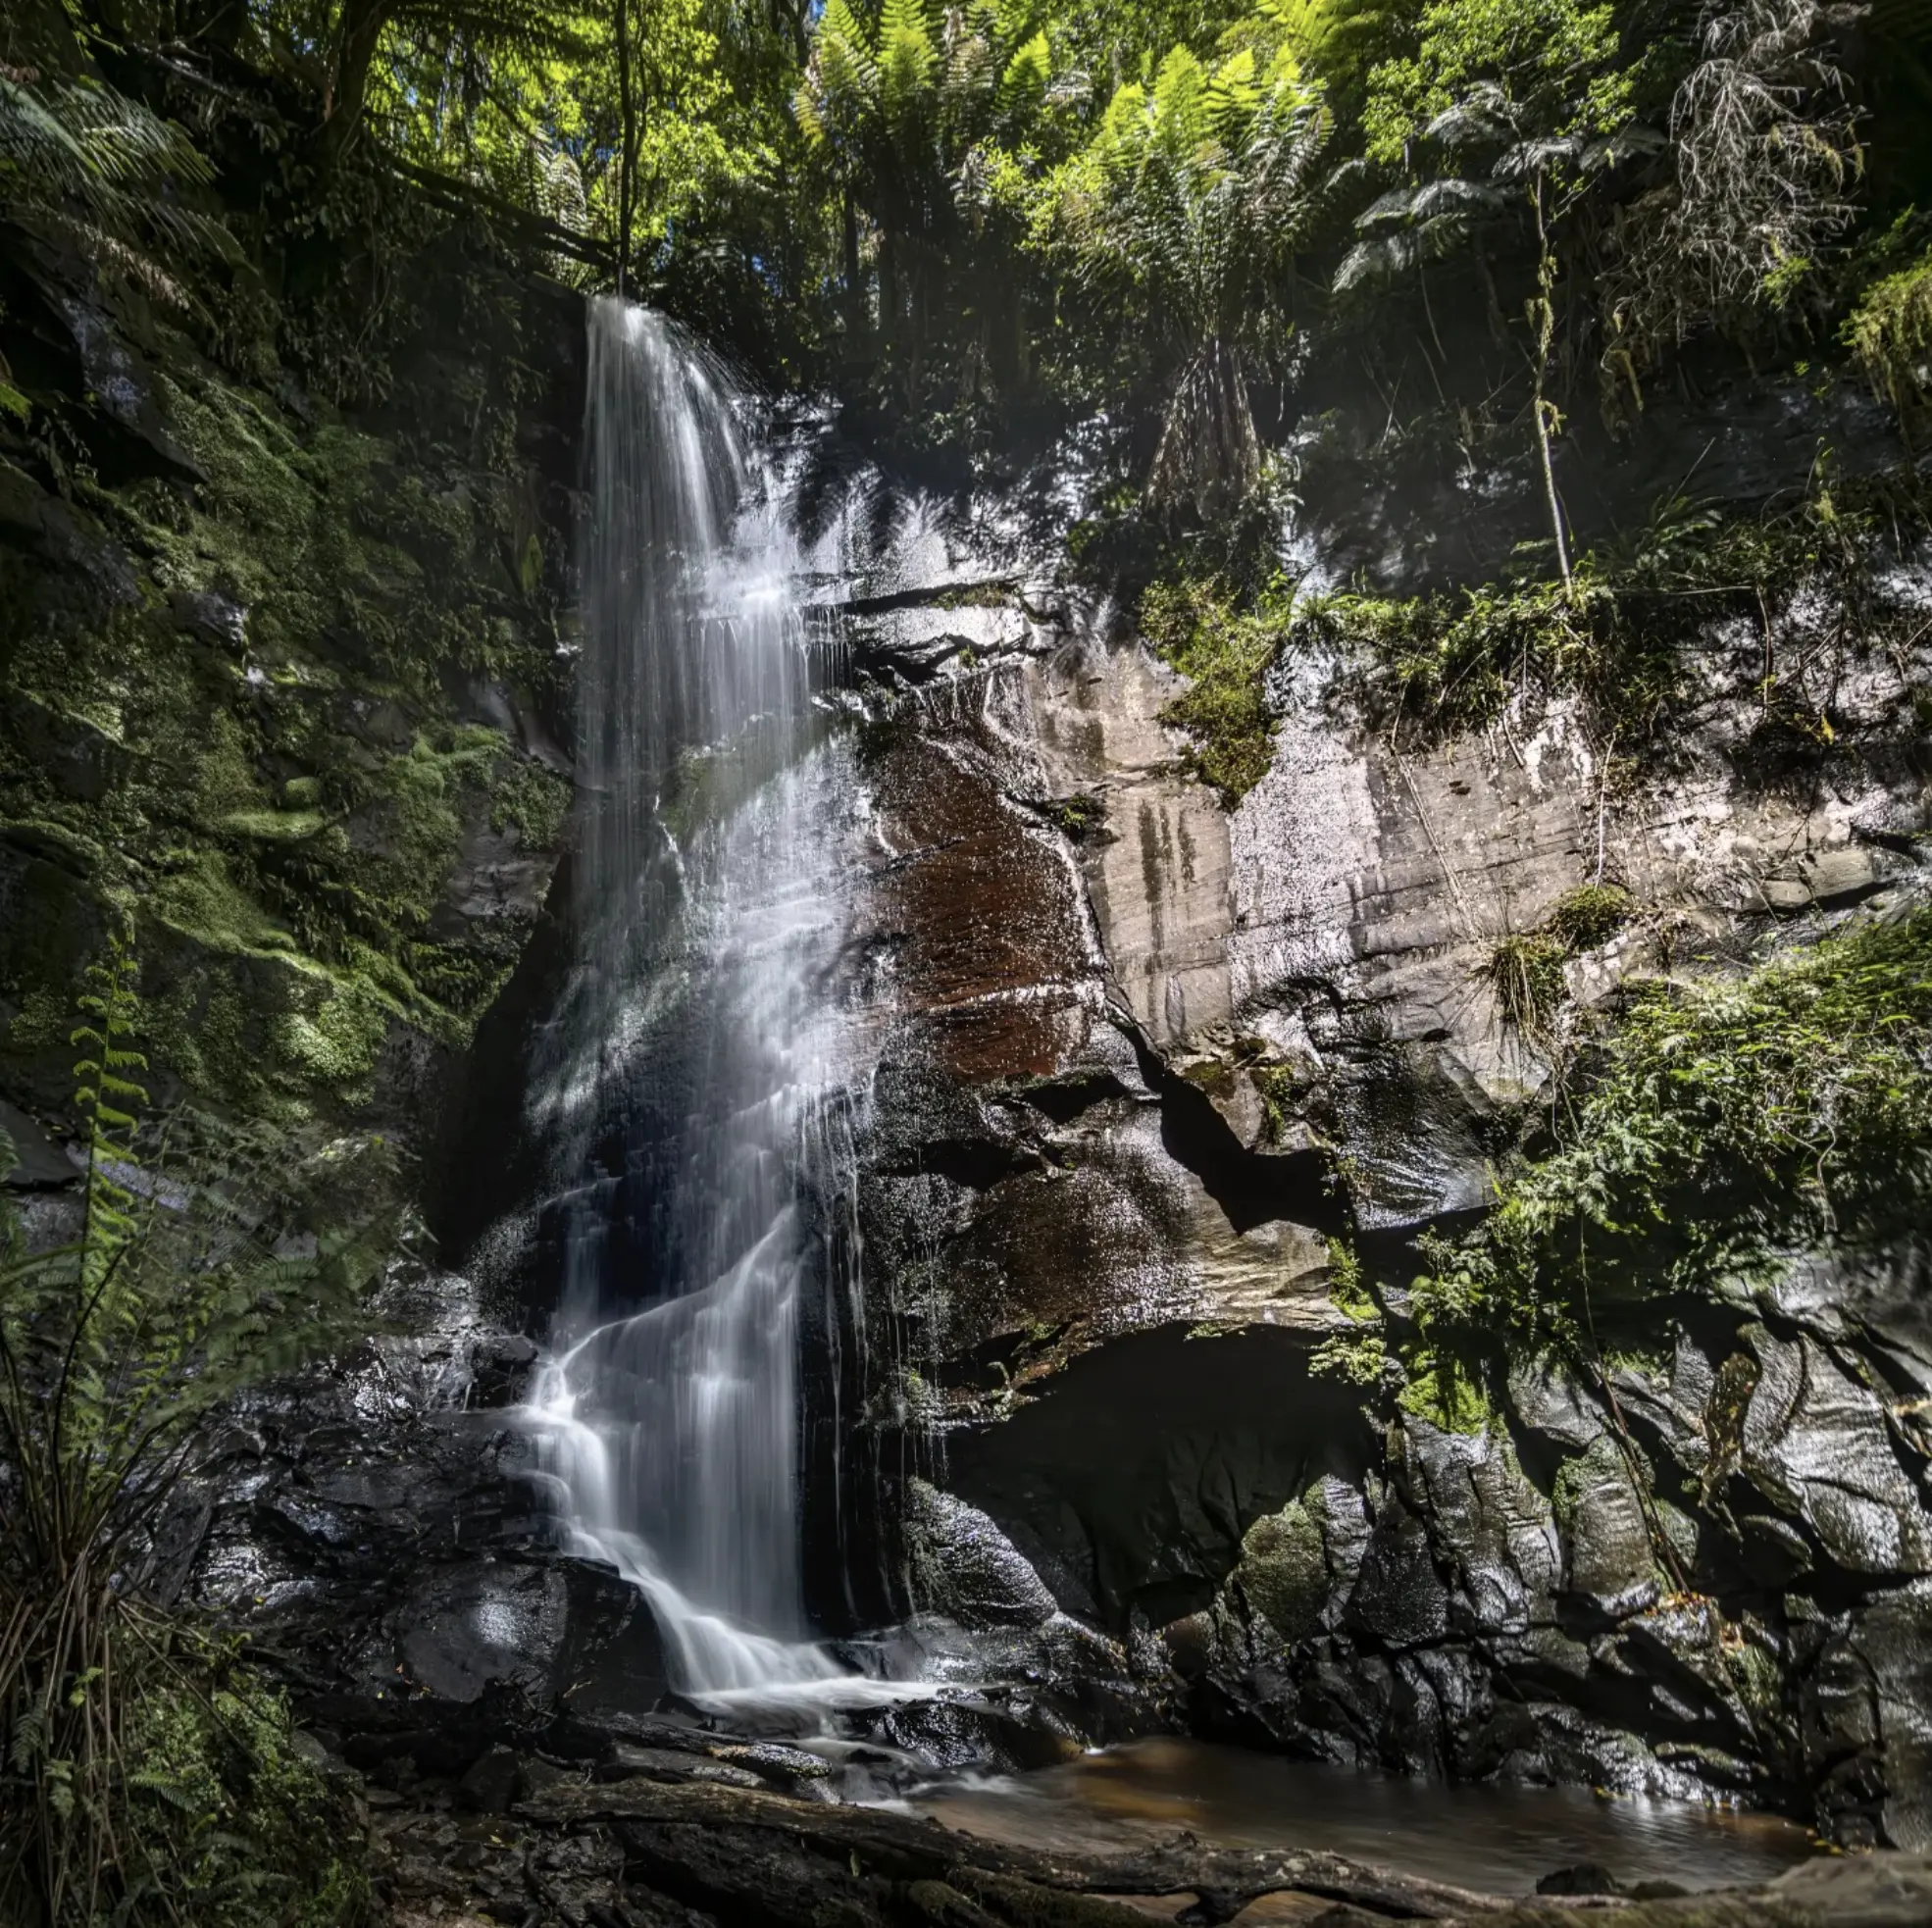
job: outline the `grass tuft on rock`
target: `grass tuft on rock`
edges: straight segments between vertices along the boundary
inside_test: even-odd
[[[1507,935],[1494,945],[1483,970],[1503,1027],[1533,1040],[1548,1038],[1567,993],[1565,967],[1569,953],[1566,946],[1549,935]]]

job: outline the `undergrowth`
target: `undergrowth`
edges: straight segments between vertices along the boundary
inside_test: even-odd
[[[1762,964],[1736,982],[1639,987],[1624,1017],[1601,1045],[1593,1076],[1549,1156],[1522,1164],[1500,1180],[1495,1208],[1480,1230],[1457,1242],[1435,1241],[1413,1296],[1417,1325],[1439,1345],[1508,1336],[1572,1345],[1661,1298],[1715,1298],[1750,1288],[1796,1250],[1876,1251],[1923,1224],[1932,1192],[1932,909],[1894,922],[1872,924]]]
[[[1872,650],[1912,639],[1912,614],[1882,600],[1880,558],[1907,556],[1932,523],[1920,485],[1907,470],[1836,482],[1823,462],[1802,499],[1743,511],[1672,497],[1640,529],[1578,559],[1572,583],[1513,581],[1398,598],[1353,589],[1296,598],[1278,582],[1245,594],[1219,577],[1176,578],[1149,588],[1142,604],[1142,627],[1161,657],[1194,681],[1164,717],[1191,736],[1190,765],[1232,807],[1268,770],[1276,721],[1267,704],[1266,674],[1280,655],[1323,666],[1329,713],[1380,736],[1398,751],[1422,751],[1488,727],[1534,723],[1553,700],[1580,697],[1621,782],[1674,745],[1670,724],[1708,692],[1701,677],[1713,626],[1734,618],[1763,635],[1819,591],[1837,615],[1836,644]],[[1757,696],[1763,721],[1751,748],[1775,760],[1785,733],[1827,750],[1833,740],[1828,648],[1822,694],[1811,686],[1811,648],[1790,661],[1745,649],[1736,667],[1741,692]]]
[[[366,1899],[352,1810],[296,1750],[285,1707],[250,1674],[239,1653],[153,1598],[169,1502],[198,1472],[232,1396],[364,1330],[364,1290],[395,1229],[368,1207],[378,1143],[301,1143],[181,1113],[144,1131],[139,1120],[147,1063],[133,956],[118,938],[79,997],[75,1099],[85,1160],[71,1229],[58,1244],[30,1242],[0,1192],[0,1917],[27,1928],[132,1928],[189,1921],[217,1928],[331,1928],[354,1919]],[[311,1258],[282,1256],[293,1234],[315,1246]]]
[[[1492,724],[1515,701],[1579,691],[1636,734],[1647,734],[1677,689],[1676,662],[1650,626],[1629,621],[1616,594],[1586,563],[1577,570],[1574,589],[1552,583],[1480,587],[1406,599],[1344,593],[1316,599],[1296,624],[1296,644],[1335,655],[1339,665],[1331,697],[1402,747],[1419,747]]]
[[[1875,389],[1909,421],[1932,395],[1932,251],[1928,251],[1909,266],[1875,282],[1844,324],[1843,337]]]
[[[1189,736],[1188,766],[1232,811],[1265,775],[1272,759],[1275,721],[1268,708],[1264,677],[1284,639],[1283,618],[1270,600],[1248,614],[1239,614],[1216,583],[1158,583],[1147,591],[1141,608],[1142,629],[1161,659],[1190,680],[1190,687],[1163,709],[1161,719]]]

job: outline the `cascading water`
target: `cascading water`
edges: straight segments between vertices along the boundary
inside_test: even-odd
[[[799,1159],[839,1139],[822,1121],[850,1073],[837,983],[849,836],[861,793],[844,745],[814,726],[794,552],[742,428],[744,404],[722,370],[661,317],[604,300],[590,316],[579,758],[585,807],[577,869],[578,964],[550,1032],[536,1106],[565,1167],[565,1275],[556,1352],[539,1375],[530,1416],[575,1547],[614,1563],[651,1598],[676,1685],[700,1700],[817,1689],[835,1694],[843,1671],[805,1635],[797,1548],[797,1331],[801,1294],[822,1276],[823,1252],[801,1210]]]

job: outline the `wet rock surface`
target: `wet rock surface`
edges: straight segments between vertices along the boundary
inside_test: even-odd
[[[573,1705],[649,1705],[665,1689],[663,1654],[642,1598],[609,1567],[566,1555],[533,1479],[532,1446],[514,1411],[537,1353],[533,1343],[484,1324],[465,1280],[435,1273],[396,1278],[373,1308],[391,1333],[368,1341],[357,1354],[243,1405],[194,1488],[178,1504],[166,1555],[185,1596],[250,1637],[253,1650],[303,1693],[417,1697],[439,1705],[466,1707],[505,1689]]]
[[[1231,817],[1186,774],[1161,711],[1178,685],[1143,648],[984,572],[857,615],[866,691],[856,763],[873,804],[849,974],[879,1049],[855,1135],[865,1302],[825,1312],[807,1426],[808,1556],[816,1604],[857,1663],[977,1684],[858,1719],[839,1738],[884,1779],[970,1764],[1019,1770],[1163,1724],[1345,1765],[1774,1804],[1852,1846],[1932,1843],[1931,1301],[1920,1248],[1853,1261],[1807,1252],[1699,1316],[1667,1352],[1592,1375],[1525,1357],[1499,1404],[1456,1432],[1312,1362],[1358,1328],[1339,1294],[1331,1235],[1393,1251],[1485,1202],[1490,1157],[1549,1068],[1498,1016],[1479,962],[1602,863],[1715,956],[1915,888],[1917,789],[1875,750],[1806,794],[1745,784],[1726,758],[1722,702],[1674,779],[1636,803],[1609,797],[1589,733],[1559,709],[1531,740],[1477,740],[1398,758],[1285,683],[1273,771]],[[677,1705],[648,1611],[613,1570],[562,1554],[518,1412],[536,1346],[491,1325],[458,1278],[398,1282],[391,1331],[335,1369],[250,1404],[160,1549],[176,1590],[248,1631],[329,1750],[366,1777],[400,1919],[766,1922],[768,1892],[858,1921],[1096,1920],[1099,1890],[942,1855],[806,1830],[798,1819],[662,1803],[827,1795],[838,1777],[793,1741],[725,1736]],[[1897,1901],[1844,1873],[1834,1900],[1622,1901],[1631,1921],[1885,1920]],[[463,916],[528,915],[537,883],[483,839],[464,847]],[[1573,960],[1570,986],[1586,1003],[1660,967],[1640,932]],[[59,1134],[23,1132],[25,1192],[58,1183]],[[1375,1918],[1370,1891],[1329,1883],[1321,1904]],[[1194,1868],[1198,1920],[1238,1892]]]
[[[1201,1732],[1398,1772],[1554,1781],[1781,1805],[1849,1843],[1928,1844],[1922,1638],[1932,1354],[1920,1253],[1853,1262],[1807,1253],[1692,1321],[1668,1358],[1595,1376],[1525,1358],[1506,1399],[1456,1433],[1306,1366],[1323,1340],[1349,1337],[1326,1241],[1343,1232],[1399,1265],[1418,1232],[1463,1223],[1490,1198],[1492,1160],[1551,1077],[1547,1057],[1501,1018],[1482,968],[1498,939],[1533,929],[1566,889],[1607,876],[1646,915],[1566,966],[1581,1008],[1670,966],[1657,934],[1717,967],[1768,934],[1814,935],[1920,892],[1921,782],[1896,725],[1919,662],[1848,662],[1832,767],[1800,784],[1763,762],[1742,700],[1766,640],[1720,620],[1699,641],[1700,696],[1667,769],[1634,787],[1612,785],[1589,718],[1559,702],[1533,721],[1412,750],[1364,735],[1332,698],[1344,666],[1299,656],[1272,671],[1273,767],[1231,816],[1186,775],[1162,710],[1180,684],[1132,639],[1102,636],[1078,607],[1032,611],[986,656],[929,657],[915,692],[879,714],[880,797],[896,860],[931,886],[888,890],[875,942],[907,964],[861,1151],[874,1435],[919,1470],[915,1521],[949,1491],[1030,1565],[1057,1607],[1147,1654],[1150,1705]],[[997,987],[918,961],[974,954],[990,937],[1003,958]],[[1026,862],[960,870],[993,825]],[[1779,653],[1817,647],[1796,607],[1770,640]],[[1034,1598],[1004,1566],[1001,1598]]]
[[[875,1557],[873,1595],[828,1620],[840,1636],[905,1616],[897,1635],[850,1649],[855,1664],[990,1683],[855,1721],[844,1740],[900,1772],[1033,1766],[1162,1724],[1344,1765],[1774,1804],[1856,1846],[1932,1840],[1932,1605],[1921,1402],[1932,1391],[1920,1252],[1857,1264],[1804,1254],[1677,1337],[1668,1355],[1593,1377],[1526,1357],[1501,1403],[1459,1433],[1310,1365],[1318,1346],[1357,1330],[1334,1293],[1330,1235],[1401,1240],[1480,1199],[1493,1125],[1545,1075],[1470,984],[1479,934],[1576,874],[1589,766],[1559,730],[1528,768],[1471,764],[1468,748],[1363,786],[1360,751],[1283,736],[1311,787],[1264,806],[1308,813],[1259,838],[1238,811],[1223,850],[1195,819],[1216,806],[1157,752],[1164,670],[1035,620],[992,667],[941,668],[883,711],[863,764],[880,805],[858,982],[883,1025],[879,1066],[857,1128],[866,1290],[845,1383],[820,1378],[811,1425],[841,1498],[836,1523],[807,1473],[816,1598]],[[504,1815],[559,1763],[585,1783],[830,1790],[788,1750],[754,1759],[676,1711],[649,1613],[613,1571],[561,1555],[516,1412],[536,1348],[487,1324],[458,1280],[403,1288],[396,1338],[244,1415],[172,1554],[193,1596],[253,1631],[330,1742],[402,1804],[378,1813],[409,1867],[478,1847],[483,1816],[517,1845],[502,1891],[462,1890],[490,1920],[581,1886],[580,1918],[765,1918],[628,1846],[609,1819],[560,1837]],[[1719,938],[1774,913],[1736,881],[1772,863],[1740,831],[1684,902]],[[1428,864],[1415,791],[1437,841],[1521,813],[1521,837],[1456,894]],[[1616,944],[1579,965],[1588,989],[1649,966]],[[1349,810],[1382,827],[1353,845]]]

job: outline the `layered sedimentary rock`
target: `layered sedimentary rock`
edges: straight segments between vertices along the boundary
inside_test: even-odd
[[[1664,1368],[1625,1366],[1599,1389],[1525,1357],[1504,1403],[1458,1432],[1309,1366],[1315,1346],[1352,1323],[1332,1293],[1330,1236],[1345,1231],[1398,1271],[1417,1232],[1462,1223],[1490,1197],[1491,1161],[1549,1084],[1550,1056],[1504,1019],[1485,961],[1577,886],[1612,878],[1648,915],[1564,965],[1567,994],[1588,1009],[1649,974],[1720,971],[1766,936],[1794,941],[1914,899],[1925,809],[1909,704],[1926,663],[1844,648],[1830,756],[1778,765],[1754,701],[1766,652],[1815,649],[1830,614],[1794,610],[1767,634],[1715,620],[1691,653],[1697,687],[1666,767],[1622,783],[1586,713],[1561,701],[1427,749],[1399,750],[1333,700],[1344,663],[1294,650],[1271,674],[1272,767],[1231,815],[1183,771],[1184,741],[1161,718],[1182,684],[1142,645],[1041,590],[1014,586],[968,637],[945,595],[894,597],[889,637],[861,615],[858,659],[899,693],[874,703],[882,869],[868,943],[892,964],[896,1018],[876,1083],[863,1184],[870,1310],[895,1426],[936,1485],[971,1507],[980,1562],[991,1530],[1067,1611],[1179,1679],[1179,1716],[1205,1730],[1332,1759],[1436,1773],[1579,1780],[1666,1794],[1732,1793],[1792,1806],[1849,1841],[1928,1839],[1927,1508],[1919,1403],[1931,1390],[1920,1254],[1856,1268],[1812,1254],[1701,1313]],[[929,1498],[912,1510],[914,1595],[941,1568],[949,1517]],[[1660,1472],[1702,1497],[1691,1512],[1654,1502]],[[1011,1579],[991,1619],[1033,1595]]]

